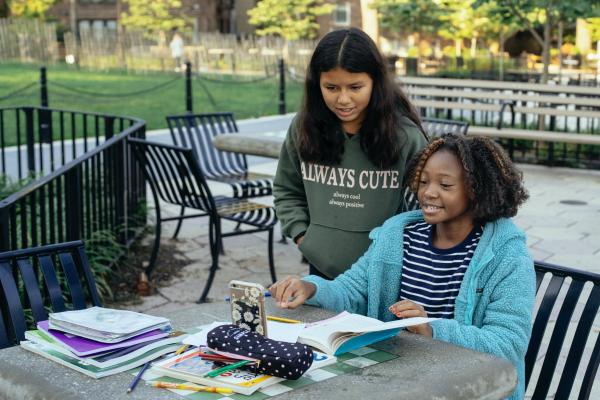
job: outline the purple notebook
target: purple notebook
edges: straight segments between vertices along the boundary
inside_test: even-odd
[[[38,328],[49,335],[56,340],[63,346],[78,356],[82,357],[106,352],[111,350],[123,348],[137,344],[155,340],[164,337],[168,336],[171,332],[166,332],[159,329],[153,330],[124,341],[116,343],[104,343],[62,332],[57,330],[49,329],[49,324],[47,320],[36,323]]]

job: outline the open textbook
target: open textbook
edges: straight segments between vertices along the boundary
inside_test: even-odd
[[[298,340],[299,342],[313,347],[327,354],[336,356],[394,336],[403,328],[410,326],[423,324],[436,320],[435,318],[416,317],[387,322],[383,322],[373,318],[347,312],[343,312],[335,317],[308,325],[300,334]]]

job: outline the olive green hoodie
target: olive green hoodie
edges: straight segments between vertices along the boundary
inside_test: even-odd
[[[384,171],[373,164],[361,148],[359,134],[345,137],[343,158],[339,165],[329,166],[301,161],[297,150],[296,139],[298,133],[296,119],[290,126],[280,156],[274,184],[275,207],[285,235],[293,238],[305,231],[304,238],[299,247],[304,256],[321,272],[332,278],[347,270],[367,249],[371,242],[368,236],[369,232],[390,217],[403,210],[403,178],[407,161],[427,143],[425,136],[409,118],[402,117],[401,126],[408,138],[402,149],[397,163]]]

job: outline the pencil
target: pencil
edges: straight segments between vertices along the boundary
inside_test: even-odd
[[[208,372],[203,376],[205,377],[209,377],[213,378],[220,375],[225,372],[232,370],[252,362],[254,361],[245,360],[244,360],[237,362]]]
[[[231,394],[235,392],[228,388],[216,387],[200,386],[183,384],[168,382],[164,382],[156,381],[151,383],[151,386],[159,388],[175,389],[184,390],[197,391],[217,393],[224,394]]]
[[[180,347],[179,347],[175,353],[175,355],[178,355],[182,353],[188,349],[189,345],[185,344]]]
[[[275,321],[279,322],[288,323],[301,323],[301,321],[297,320],[280,317],[270,316],[266,316],[267,320]]]
[[[147,362],[140,370],[136,376],[135,376],[127,390],[128,394],[132,392],[135,388],[142,376],[145,371],[151,364],[151,362]]]

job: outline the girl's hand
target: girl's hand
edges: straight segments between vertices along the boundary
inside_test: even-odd
[[[313,296],[316,291],[316,286],[311,283],[303,281],[297,277],[289,276],[271,285],[268,289],[271,294],[275,299],[279,307],[293,309],[303,304],[308,299]]]
[[[396,303],[389,307],[389,310],[399,318],[422,317],[427,317],[427,313],[422,306],[413,302],[409,300],[403,300]],[[413,333],[420,334],[428,337],[432,337],[432,330],[430,324],[422,324],[420,325],[410,326],[406,329]]]

